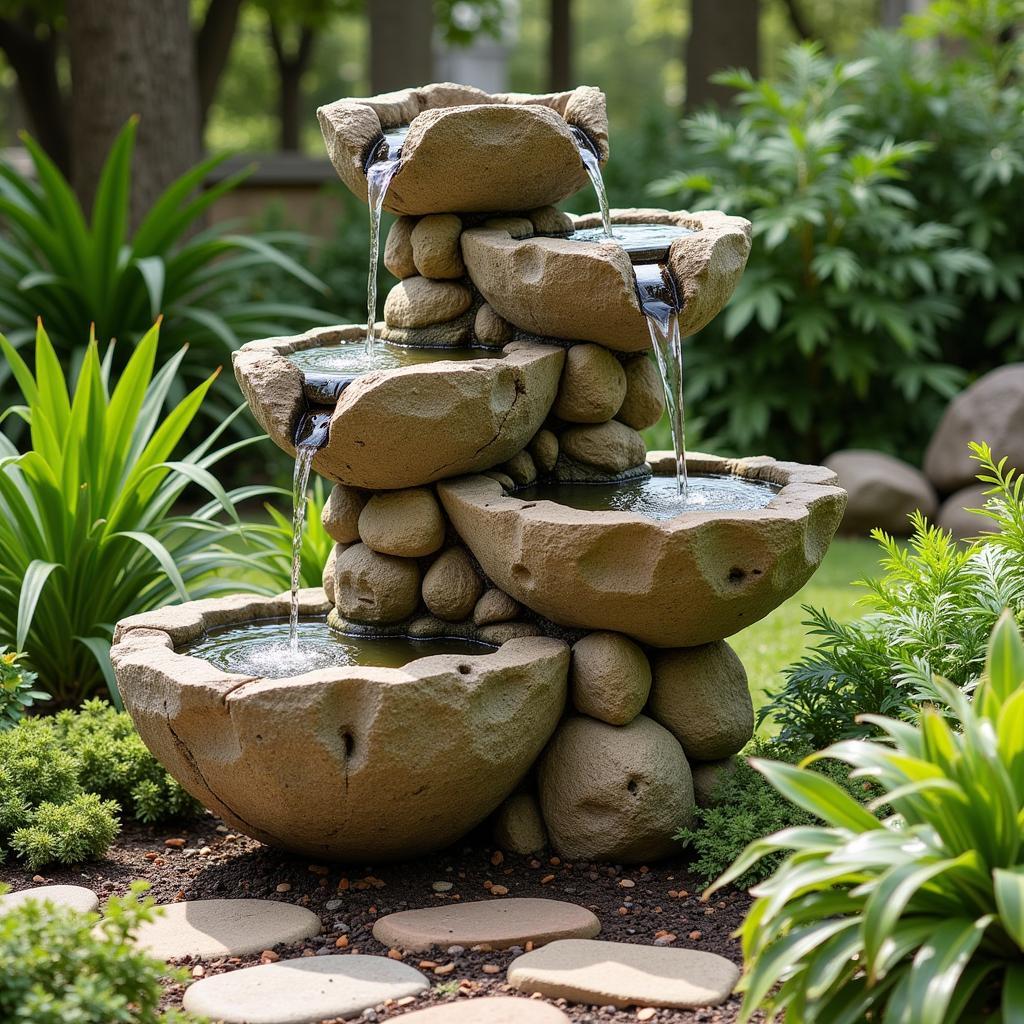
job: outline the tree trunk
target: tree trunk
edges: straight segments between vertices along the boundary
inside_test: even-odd
[[[370,76],[372,93],[380,93],[431,83],[433,76],[433,0],[368,0],[370,28]]]
[[[756,77],[759,67],[759,0],[691,0],[691,25],[685,53],[686,79],[686,109],[692,111],[711,103],[722,104],[730,98],[733,90],[707,82],[714,72],[729,68],[746,68]]]
[[[301,91],[302,81],[312,57],[315,38],[314,30],[307,26],[301,26],[298,43],[293,53],[289,53],[276,20],[271,15],[268,19],[269,35],[278,73],[279,148],[284,151],[299,151],[300,145],[302,114],[301,103]]]
[[[188,0],[76,0],[68,5],[68,30],[73,88],[72,107],[73,184],[84,206],[90,209],[105,157],[118,131],[134,113],[140,117],[134,160],[131,205],[131,223],[136,226],[164,188],[197,161],[200,154],[198,101]]]
[[[239,12],[242,0],[210,0],[202,23],[195,37],[195,56],[200,126],[200,137],[203,133],[210,108],[215,98],[222,74],[227,64],[236,31]]]
[[[572,52],[572,0],[550,0],[549,61],[549,90],[553,92],[567,91],[573,88]]]

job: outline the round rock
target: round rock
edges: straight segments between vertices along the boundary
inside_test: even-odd
[[[411,234],[411,244],[416,268],[423,277],[434,279],[450,279],[464,277],[465,269],[459,247],[459,239],[462,229],[462,222],[456,214],[433,214],[422,217],[416,224]]]
[[[545,206],[528,212],[527,216],[531,222],[535,233],[554,235],[571,234],[574,230],[574,222],[570,215],[552,206]]]
[[[483,590],[483,584],[464,548],[454,547],[442,553],[427,571],[423,580],[422,597],[429,610],[439,618],[454,622],[470,618]]]
[[[944,530],[950,531],[956,539],[967,539],[976,537],[983,533],[1000,532],[994,521],[971,510],[984,507],[988,499],[986,495],[989,485],[975,484],[957,491],[951,495],[941,504],[935,520],[937,526]]]
[[[478,341],[485,345],[497,347],[513,341],[514,331],[512,325],[497,314],[489,304],[483,303],[477,311],[474,321],[474,332]]]
[[[322,923],[312,911],[289,903],[255,899],[212,899],[175,903],[161,907],[161,913],[155,920],[141,925],[136,936],[136,945],[159,959],[193,956],[205,959],[226,956],[244,956],[287,943],[296,942],[319,935]]]
[[[0,914],[30,902],[48,902],[54,905],[84,913],[95,912],[99,907],[99,899],[93,891],[85,887],[69,885],[46,885],[22,890],[0,896]]]
[[[531,898],[509,898],[453,904],[400,912],[382,917],[374,924],[373,935],[380,943],[412,952],[424,952],[435,947],[489,945],[497,950],[532,943],[537,946],[563,938],[592,938],[600,932],[600,922],[592,912],[575,904],[554,900]]]
[[[645,460],[646,450],[643,438],[637,431],[615,420],[594,425],[572,427],[563,433],[560,440],[561,450],[571,458],[609,473],[619,473],[642,464]]]
[[[358,531],[362,542],[375,551],[382,554],[412,558],[427,556],[439,550],[444,543],[445,533],[445,519],[433,491],[422,488],[417,488],[373,494],[358,517]]]
[[[568,352],[553,410],[556,415],[569,422],[589,424],[605,422],[615,416],[626,394],[627,386],[626,375],[622,365],[608,349],[595,344],[573,345]]]
[[[478,601],[473,611],[473,623],[477,626],[484,626],[509,621],[516,618],[521,610],[519,604],[506,593],[497,588],[491,588],[486,591]]]
[[[506,997],[463,1000],[416,1011],[403,1017],[403,1024],[567,1024],[569,1018],[555,1006],[540,1001]]]
[[[472,294],[464,285],[449,281],[436,281],[418,276],[401,280],[389,293],[384,306],[384,320],[390,328],[418,328],[454,320],[468,309],[472,302]]]
[[[346,548],[337,558],[335,569],[335,605],[344,617],[357,622],[384,624],[400,622],[414,612],[419,603],[420,572],[416,561],[377,553],[363,543]]]
[[[698,807],[705,808],[715,806],[719,801],[719,788],[723,782],[736,772],[741,762],[734,756],[723,760],[690,764],[693,781],[695,800]]]
[[[388,271],[401,280],[414,276],[418,273],[414,258],[412,242],[412,233],[417,223],[416,217],[403,216],[396,219],[388,233],[384,253],[384,264]]]
[[[729,959],[705,951],[591,940],[564,940],[522,955],[510,963],[507,976],[510,984],[521,991],[596,1005],[623,1007],[635,1005],[684,1009],[719,1005],[729,997],[739,979],[739,970]]]
[[[524,449],[515,455],[502,466],[503,470],[513,481],[517,487],[527,486],[537,479],[537,469],[534,461],[529,452]]]
[[[616,419],[637,430],[644,430],[659,422],[663,414],[665,406],[663,389],[658,371],[652,359],[646,356],[629,359],[625,365],[624,370],[626,378],[626,393],[616,415]]]
[[[334,541],[341,544],[352,544],[360,539],[358,521],[367,498],[360,490],[340,484],[335,484],[322,510],[321,519],[325,530]]]
[[[584,714],[612,725],[625,725],[638,715],[646,703],[650,692],[652,676],[648,658],[640,646],[621,634],[595,631],[573,645],[570,681],[572,698],[576,708]]]
[[[332,547],[324,566],[321,579],[322,584],[327,601],[332,605],[336,603],[335,580],[337,559],[340,553],[345,549],[345,545],[340,545],[336,543]]]
[[[320,957],[306,957],[251,967],[205,978],[189,987],[183,999],[183,1008],[191,1013],[230,1024],[304,1024],[330,1018],[347,1018],[386,1001],[419,995],[429,989],[429,982],[419,971],[408,965],[386,957],[372,956],[331,955]]]
[[[534,853],[545,848],[547,844],[547,835],[536,799],[529,793],[522,792],[514,794],[505,801],[495,815],[493,835],[495,843],[503,850],[521,855]]]
[[[559,450],[558,436],[550,430],[542,429],[535,436],[529,446],[529,450],[538,469],[545,474],[553,471],[557,462]]]
[[[689,764],[677,740],[666,729],[643,715],[621,728],[578,715],[564,721],[542,757],[538,776],[542,813],[553,846],[568,859],[617,863],[641,863],[658,859],[678,849],[673,835],[690,822],[695,805]]]
[[[724,759],[740,751],[752,737],[754,729],[754,713],[745,670],[739,658],[727,643],[720,641],[699,646],[658,652],[653,661],[653,680],[648,713],[674,735],[691,761],[711,761]]]

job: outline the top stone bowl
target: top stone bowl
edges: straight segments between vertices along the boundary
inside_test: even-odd
[[[366,166],[388,130],[410,126],[403,144],[401,166],[387,190],[384,207],[392,213],[410,215],[450,212],[522,211],[556,203],[579,191],[588,181],[571,125],[584,131],[602,166],[608,158],[608,130],[604,93],[588,85],[566,92],[542,95],[516,94],[490,94],[468,86],[443,83],[365,98],[342,99],[317,110],[329,157],[345,185],[362,200],[367,200]]]

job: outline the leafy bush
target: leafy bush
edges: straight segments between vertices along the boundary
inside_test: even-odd
[[[322,572],[334,543],[323,527],[321,516],[326,497],[323,479],[316,477],[308,495],[302,535],[300,587],[320,587],[322,582]],[[264,571],[268,579],[268,589],[280,592],[291,588],[292,532],[291,517],[283,514],[271,504],[264,504],[272,522],[250,527],[250,531],[256,533],[269,554]]]
[[[871,719],[888,741],[844,740],[811,757],[804,765],[832,757],[852,767],[854,777],[872,778],[896,813],[882,822],[831,781],[801,767],[765,761],[755,765],[781,794],[825,825],[791,828],[753,843],[713,888],[743,876],[763,855],[788,854],[771,878],[754,888],[755,901],[741,929],[746,970],[739,987],[744,993],[741,1022],[762,1009],[770,1022],[784,1015],[810,1024],[878,1020],[941,1024],[981,1020],[1019,1021],[1024,996],[1024,768],[1024,648],[1015,619],[1007,613],[993,631],[985,674],[972,704],[959,688],[936,676],[931,685],[936,706],[925,706],[914,725],[881,717]]]
[[[204,381],[164,415],[162,411],[185,353],[179,351],[154,376],[159,324],[141,338],[118,381],[111,381],[109,354],[101,361],[95,340],[87,347],[75,385],[70,389],[53,346],[41,325],[37,331],[34,374],[2,335],[0,344],[27,404],[17,409],[30,425],[30,447],[22,454],[0,434],[0,640],[23,651],[56,703],[67,706],[98,690],[105,678],[112,698],[118,700],[108,655],[113,626],[120,618],[177,599],[185,600],[231,589],[253,589],[250,583],[230,580],[232,566],[248,572],[259,553],[244,558],[222,545],[225,538],[242,533],[234,502],[263,491],[255,486],[226,493],[209,469],[249,441],[213,449],[230,420],[211,431],[199,446],[176,461],[172,456],[180,438],[199,410],[213,378]],[[190,483],[207,491],[213,499],[190,516],[172,509]]]
[[[35,689],[36,674],[28,669],[23,663],[25,656],[21,653],[10,651],[5,647],[0,647],[0,730],[8,728],[21,720],[26,709],[30,707],[38,700],[45,700],[48,695],[42,691]]]
[[[142,898],[149,885],[136,881],[128,896],[109,899],[102,920],[98,914],[85,914],[39,901],[27,901],[0,916],[0,1019],[13,1024],[183,1024],[187,1018],[176,1010],[160,1011],[163,989],[161,978],[184,983],[185,975],[135,947],[132,938],[142,924],[154,920],[157,912],[150,897]]]

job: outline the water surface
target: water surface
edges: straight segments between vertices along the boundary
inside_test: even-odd
[[[634,263],[655,262],[666,259],[671,244],[680,237],[695,233],[690,229],[671,224],[646,223],[648,224],[611,224],[611,236],[606,235],[603,228],[579,228],[567,237],[570,241],[591,242],[614,242],[624,249]]]

